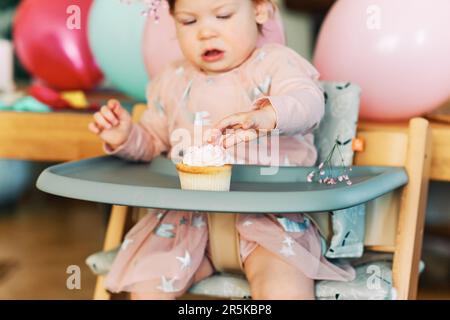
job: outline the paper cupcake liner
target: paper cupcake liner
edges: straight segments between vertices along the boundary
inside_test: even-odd
[[[182,190],[192,190],[215,191],[229,191],[230,187],[231,175],[231,168],[221,172],[212,174],[204,173],[206,174],[191,173],[179,171],[178,172]]]

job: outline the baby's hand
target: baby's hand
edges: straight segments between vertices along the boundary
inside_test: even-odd
[[[228,148],[236,144],[258,138],[259,136],[267,134],[267,131],[274,129],[276,126],[276,114],[274,109],[270,103],[261,108],[253,111],[237,113],[222,119],[219,123],[215,125],[208,140],[209,143],[216,144],[221,143],[224,148]]]
[[[99,112],[96,112],[93,117],[94,118],[94,122],[89,123],[88,127],[90,131],[96,134],[114,150],[115,149],[126,141],[131,131],[132,121],[131,117],[127,110],[125,110],[117,100],[112,99],[108,101],[107,105],[102,106]]]

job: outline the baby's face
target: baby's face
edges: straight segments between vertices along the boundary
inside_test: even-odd
[[[264,23],[265,15],[261,10],[267,10],[267,6],[260,4],[255,4],[250,0],[177,0],[174,12],[177,30],[177,34],[180,46],[186,58],[207,74],[215,74],[224,72],[234,69],[243,63],[255,49],[258,37],[258,31],[257,22]]]

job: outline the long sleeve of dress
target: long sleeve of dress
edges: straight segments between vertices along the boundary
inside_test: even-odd
[[[270,77],[270,87],[269,94],[259,98],[253,104],[257,109],[269,100],[275,110],[277,117],[277,122],[276,129],[279,129],[280,133],[285,135],[306,134],[318,124],[323,116],[324,112],[324,96],[323,91],[318,81],[319,75],[315,68],[306,60],[290,49],[286,50],[280,50],[275,46],[261,63],[262,64],[260,75],[265,78]]]
[[[104,143],[104,150],[107,154],[119,156],[128,160],[147,162],[152,160],[153,158],[170,149],[168,126],[168,121],[163,100],[161,95],[164,85],[163,76],[155,78],[149,85],[147,97],[148,107],[141,117],[138,123],[133,123],[131,132],[126,142],[114,150]]]

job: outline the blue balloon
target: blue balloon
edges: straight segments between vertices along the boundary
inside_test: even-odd
[[[0,160],[0,205],[6,204],[11,202],[15,202],[23,193],[30,184],[31,180],[32,167],[31,163],[26,161],[10,160]]]
[[[88,28],[88,33],[89,43],[95,59],[107,79],[117,88],[130,96],[139,100],[145,101],[148,78],[145,67],[142,46],[144,29],[146,17],[142,15],[146,5],[139,2],[127,4],[118,0],[96,0],[93,4],[89,13]]]

